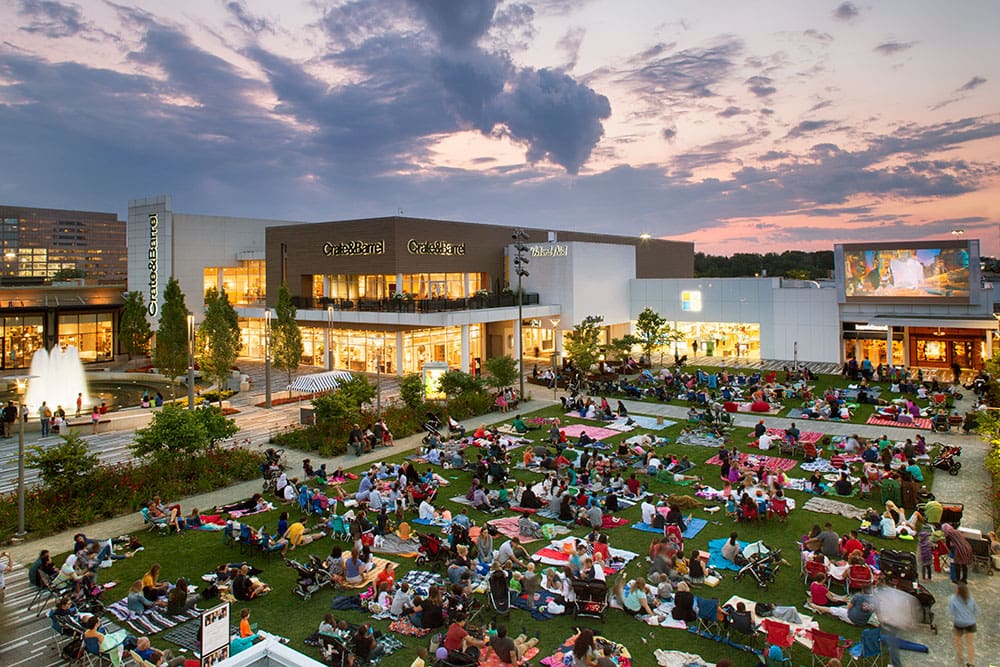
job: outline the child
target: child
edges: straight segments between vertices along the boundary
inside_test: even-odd
[[[726,515],[734,520],[738,520],[737,508],[737,504],[735,498],[730,494],[727,500],[725,505]]]
[[[244,638],[249,637],[254,634],[249,619],[251,612],[250,608],[243,608],[240,613],[240,618],[239,627],[240,637]]]
[[[866,498],[870,497],[871,493],[871,482],[868,477],[863,475],[861,478],[859,486],[859,497]]]
[[[918,535],[918,544],[917,555],[921,570],[921,577],[928,581],[932,580],[932,571],[934,559],[934,547],[932,543],[932,530],[930,524],[925,524],[921,529]]]

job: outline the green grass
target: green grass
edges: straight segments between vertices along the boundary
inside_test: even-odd
[[[799,571],[798,540],[815,523],[831,522],[840,534],[856,527],[856,522],[836,516],[816,514],[799,509],[791,512],[786,525],[768,521],[756,526],[736,525],[721,512],[712,515],[696,509],[693,514],[708,519],[708,525],[695,539],[687,541],[686,549],[705,549],[710,538],[727,537],[734,528],[744,541],[764,540],[773,547],[781,548],[793,567],[781,570],[776,581],[767,591],[759,591],[753,581],[734,582],[730,571],[716,589],[701,587],[695,594],[724,600],[733,594],[763,601],[802,606],[806,593]],[[618,610],[609,609],[604,623],[567,616],[555,618],[542,625],[520,610],[513,610],[508,625],[515,634],[525,627],[529,634],[540,634],[540,657],[548,655],[572,633],[574,626],[591,626],[601,634],[628,645],[636,665],[655,665],[652,651],[656,648],[670,648],[696,653],[713,662],[727,656],[736,665],[756,665],[751,656],[687,632],[647,626],[628,617]],[[147,548],[132,559],[117,562],[112,570],[101,571],[104,578],[114,577],[121,584],[106,594],[109,603],[125,595],[128,585],[156,561],[162,564],[162,577],[173,580],[182,575],[201,585],[200,577],[221,562],[241,559],[237,548],[224,548],[221,533],[187,532],[181,535],[158,536],[147,532],[140,537]],[[291,592],[296,574],[276,557],[269,565],[260,555],[248,555],[247,559],[265,571],[262,576],[275,590],[262,599],[247,604],[253,611],[253,619],[261,628],[290,638],[292,647],[318,658],[316,650],[302,645],[302,639],[314,631],[328,609],[333,593],[322,592],[306,602]],[[654,535],[624,527],[608,530],[611,545],[641,553],[625,572],[627,578],[646,574],[645,552]],[[718,488],[718,467],[701,464],[715,454],[715,449],[671,444],[663,450],[687,455],[698,464],[696,472]],[[464,493],[470,482],[470,473],[445,471],[453,483],[440,492],[438,505],[454,511],[458,508],[446,499]],[[428,639],[402,638],[409,647],[382,661],[386,667],[408,666],[416,653],[408,648],[426,644]],[[860,630],[823,616],[819,621],[823,629],[857,640]],[[327,540],[291,552],[299,560],[306,552],[326,556],[332,544]],[[650,480],[650,488],[657,493],[690,493],[690,488]],[[278,511],[253,517],[253,526],[264,525],[273,530],[278,517]],[[888,541],[872,538],[877,547],[888,546],[899,549],[912,549],[913,542]],[[737,429],[733,436],[741,451],[749,451],[745,429]],[[561,409],[554,407],[534,413],[530,416],[558,416],[567,424]],[[363,613],[333,612],[355,623],[369,620]],[[414,566],[412,559],[398,558],[400,576]],[[620,513],[631,522],[639,521],[639,507]],[[796,664],[809,661],[803,648],[795,646]],[[658,432],[674,440],[683,424]],[[800,508],[810,495],[788,492]],[[535,481],[538,476],[522,471],[514,471],[515,477]],[[846,501],[864,507],[878,500],[846,499]],[[471,518],[481,523],[487,517],[473,510]],[[374,625],[386,631],[387,621],[376,621]],[[235,603],[233,612],[236,616],[245,603]],[[582,536],[588,531],[578,527],[572,534]],[[396,463],[404,457],[398,454],[387,459]],[[805,476],[801,470],[793,469],[791,476]],[[611,439],[612,444],[636,432]],[[512,454],[512,460],[520,460],[520,450]],[[543,431],[533,431],[536,438],[544,437]],[[540,548],[543,543],[537,541],[528,547]],[[932,471],[927,473],[927,485],[931,485]],[[486,612],[484,618],[490,620],[493,614]]]

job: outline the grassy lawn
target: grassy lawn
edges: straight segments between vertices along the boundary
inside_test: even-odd
[[[604,623],[566,616],[547,621],[544,626],[520,610],[513,610],[508,624],[515,635],[524,627],[529,635],[539,633],[542,658],[550,653],[580,626],[589,625],[598,632],[630,647],[635,665],[655,665],[654,648],[671,648],[699,654],[712,662],[727,656],[737,665],[757,664],[750,655],[684,631],[646,626],[610,608]],[[735,527],[743,541],[764,540],[773,547],[781,548],[793,567],[782,570],[768,591],[759,591],[752,579],[734,582],[729,571],[718,588],[696,587],[695,594],[725,600],[732,594],[801,608],[806,593],[799,571],[799,539],[813,524],[831,521],[839,534],[857,526],[856,522],[837,516],[816,514],[799,509],[791,512],[786,524],[771,522]],[[133,559],[117,562],[112,570],[101,571],[105,580],[112,576],[120,585],[106,594],[108,604],[124,596],[130,583],[156,561],[162,564],[162,579],[184,576],[201,585],[200,576],[213,570],[220,562],[242,560],[237,548],[224,546],[221,533],[187,532],[181,535],[158,536],[147,532],[140,537],[147,548]],[[249,555],[245,558],[265,571],[261,577],[275,589],[269,596],[247,604],[253,611],[253,620],[263,629],[290,638],[292,647],[318,658],[317,650],[302,645],[302,639],[314,631],[328,610],[333,593],[324,591],[305,602],[291,592],[296,573],[277,558],[267,564],[262,555]],[[644,556],[654,535],[625,527],[608,530],[611,546],[641,553],[624,572],[628,578],[646,574],[647,565]],[[695,509],[692,514],[709,520],[706,528],[695,538],[686,542],[686,550],[705,549],[710,538],[727,537],[735,526],[722,512],[711,514]],[[694,472],[719,488],[718,467],[703,464],[716,453],[716,449],[670,444],[663,451],[687,455],[698,464]],[[472,474],[450,470],[444,472],[452,484],[439,493],[438,506],[456,511],[459,507],[446,500],[467,490]],[[428,640],[402,637],[408,648],[382,661],[387,667],[408,666],[416,653],[411,649]],[[859,630],[825,616],[819,621],[823,629],[857,640]],[[291,553],[301,561],[307,552],[325,556],[333,544],[326,539]],[[690,488],[649,480],[650,489],[659,493],[690,494]],[[275,529],[278,511],[253,517],[250,524]],[[871,538],[877,547],[888,546],[899,549],[912,549],[913,543]],[[737,429],[732,436],[741,450],[749,452],[745,429]],[[355,623],[369,620],[362,612],[333,612]],[[561,409],[553,407],[530,415],[547,417],[558,416],[567,424]],[[620,514],[634,523],[639,520],[640,508],[634,507]],[[400,575],[414,567],[412,559],[398,558]],[[800,508],[810,496],[793,491],[788,493]],[[683,424],[655,433],[675,439]],[[804,648],[796,646],[796,665],[808,661]],[[537,475],[514,470],[515,477],[535,482]],[[817,390],[824,387],[842,380],[834,377],[820,379]],[[470,516],[480,524],[489,517],[472,510]],[[864,508],[876,500],[846,499]],[[245,603],[235,603],[232,611],[236,617]],[[529,543],[529,551],[538,550],[544,542]],[[376,627],[386,631],[388,622],[375,621]],[[402,455],[386,457],[390,462],[402,461]],[[609,439],[612,444],[636,432]],[[573,535],[584,536],[587,530],[576,528]],[[789,476],[807,476],[797,468]],[[520,460],[520,450],[511,454],[512,460]],[[543,431],[533,431],[535,438],[544,438]],[[493,615],[488,611],[480,618],[489,621]],[[809,430],[808,423],[802,423],[802,431]]]

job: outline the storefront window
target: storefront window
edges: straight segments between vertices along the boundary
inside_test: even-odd
[[[112,359],[114,349],[113,317],[111,313],[95,313],[97,314],[65,315],[59,315],[58,322],[58,340],[60,346],[72,346],[76,347],[83,362],[91,362]]]
[[[675,344],[678,355],[717,357],[740,359],[760,359],[760,327],[759,323],[693,322],[680,322],[675,325],[682,338]],[[672,352],[673,346],[669,346]]]
[[[922,339],[917,341],[917,362],[944,363],[947,361],[947,345],[945,341],[941,340],[926,340]]]
[[[222,267],[223,288],[234,305],[258,305],[264,303],[266,294],[265,281],[265,263],[262,259],[241,261],[237,267]],[[204,271],[205,292],[212,287],[217,287],[217,273],[220,267],[207,267]]]
[[[0,357],[3,361],[3,368],[26,368],[30,366],[32,355],[39,349],[43,349],[43,328],[41,316],[11,316],[0,318],[3,327],[0,342]]]
[[[203,296],[208,294],[210,289],[218,289],[219,269],[216,267],[206,267],[203,271]]]
[[[422,273],[403,275],[401,284],[396,286],[396,275],[335,275],[314,277],[314,297],[322,296],[322,279],[328,279],[330,283],[330,297],[342,299],[384,299],[389,298],[398,291],[415,295],[415,299],[463,299],[488,285],[485,273]],[[468,293],[465,289],[468,280]]]

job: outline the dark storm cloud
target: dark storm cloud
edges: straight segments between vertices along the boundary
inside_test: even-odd
[[[773,80],[769,77],[759,75],[748,78],[745,83],[746,83],[749,91],[758,97],[766,97],[774,94],[777,89],[773,84]]]
[[[734,69],[736,59],[744,49],[743,41],[730,36],[716,46],[698,47],[672,52],[672,46],[663,44],[657,45],[632,58],[629,64],[635,68],[625,76],[624,80],[632,84],[643,95],[652,98],[664,96],[673,97],[679,96],[700,98],[714,96],[713,87],[725,80]]]
[[[477,43],[490,27],[498,4],[497,0],[411,0],[443,46],[460,49],[467,48]]]
[[[787,136],[791,138],[798,137],[827,128],[835,123],[831,120],[807,120],[799,123],[788,132]]]
[[[73,36],[89,29],[82,16],[81,9],[76,5],[61,3],[55,0],[21,0],[17,13],[30,18],[30,24],[19,27],[21,31],[40,34],[50,38],[61,38]]]
[[[974,89],[987,82],[986,78],[979,76],[975,76],[956,90],[961,91],[970,91]]]
[[[849,21],[859,16],[860,12],[857,6],[853,2],[845,1],[838,6],[833,12],[834,18],[844,21]]]
[[[888,41],[878,45],[872,50],[885,56],[890,56],[911,49],[917,42],[906,42]]]

